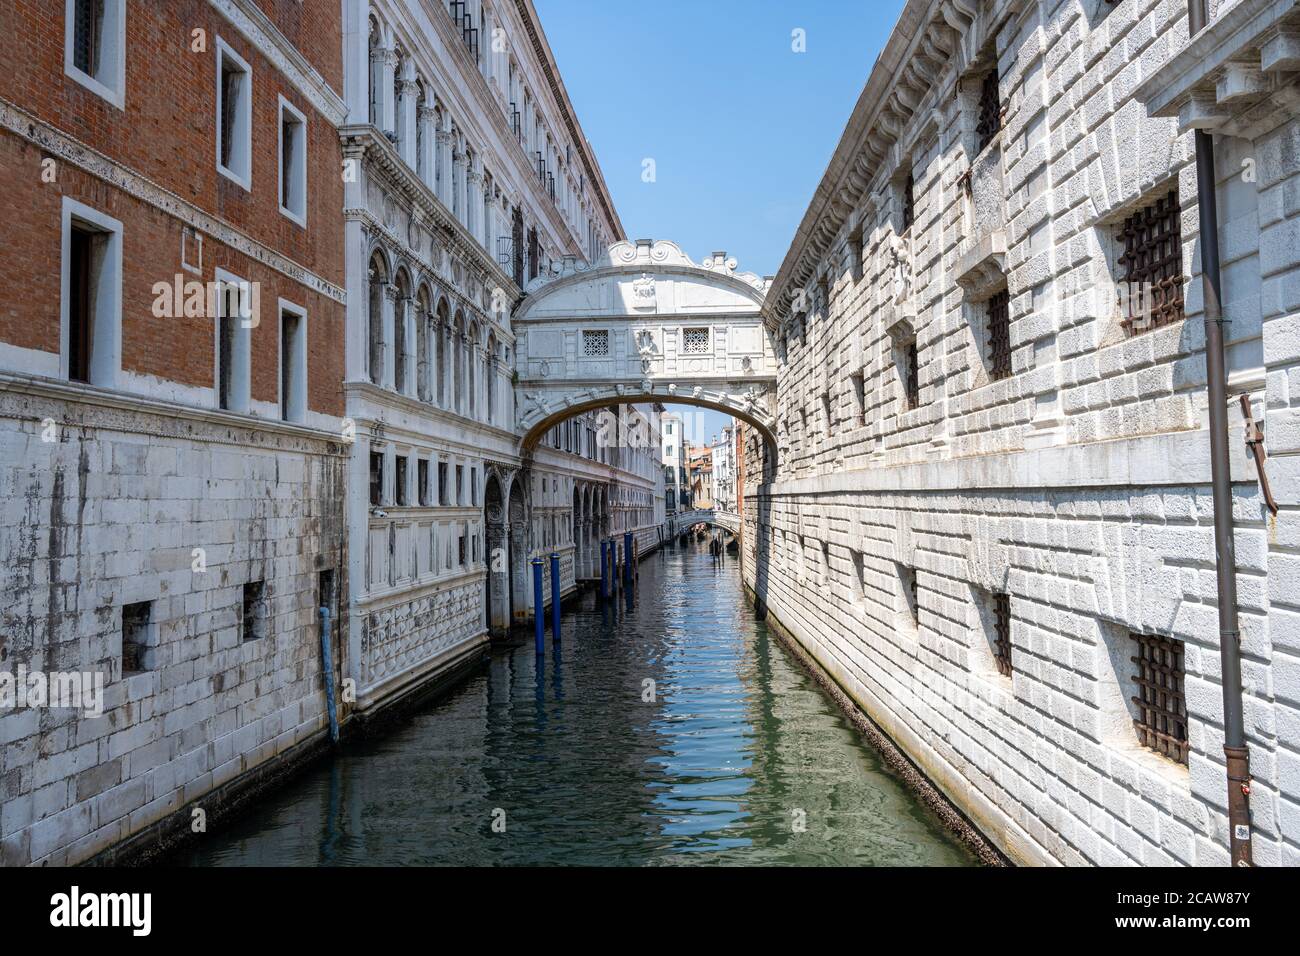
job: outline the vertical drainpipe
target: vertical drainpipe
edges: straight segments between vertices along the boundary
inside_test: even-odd
[[[1229,834],[1231,862],[1237,866],[1252,866],[1249,800],[1249,754],[1245,739],[1240,654],[1240,636],[1235,579],[1236,571],[1227,418],[1227,395],[1217,221],[1215,168],[1212,135],[1198,128],[1195,133],[1199,227],[1201,250],[1210,439],[1223,700]],[[1207,24],[1206,0],[1188,0],[1190,38],[1200,32]]]

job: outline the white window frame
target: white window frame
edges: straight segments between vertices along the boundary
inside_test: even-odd
[[[232,400],[229,408],[222,409],[220,403],[220,378],[221,374],[220,355],[220,320],[224,299],[221,293],[221,284],[229,283],[240,286],[241,313],[248,303],[244,296],[252,296],[251,282],[218,267],[214,272],[214,281],[219,283],[216,296],[217,308],[213,316],[214,330],[214,355],[213,406],[219,410],[239,414],[250,414],[251,405],[251,324],[240,316],[235,323],[235,337],[232,350]]]
[[[91,351],[89,371],[89,385],[110,388],[116,387],[121,365],[122,272],[122,222],[64,195],[61,213],[61,284],[60,377],[67,379],[70,373],[70,255],[72,223],[76,220],[107,236],[107,242],[94,288]]]
[[[301,424],[306,422],[308,405],[308,382],[307,343],[308,329],[306,309],[284,299],[278,299],[277,349],[278,353],[277,374],[277,409],[284,409],[288,414],[281,420]],[[294,344],[295,360],[300,372],[287,408],[284,400],[283,389],[285,356],[283,350],[283,325],[286,312],[294,316],[299,320],[297,340]]]
[[[100,56],[104,61],[99,77],[91,76],[75,66],[74,48],[75,0],[65,0],[65,75],[93,92],[117,108],[124,111],[126,43],[125,38],[126,0],[104,0],[104,22],[102,27]]]
[[[216,38],[215,77],[215,158],[218,172],[251,193],[252,162],[253,92],[253,72],[247,61],[219,36]],[[236,130],[243,129],[245,133],[242,143],[237,140],[235,146],[238,150],[241,163],[246,172],[241,174],[239,170],[225,166],[222,161],[222,114],[224,106],[222,99],[222,66],[224,58],[229,58],[246,73],[247,85],[243,106],[233,125]]]
[[[307,193],[308,177],[307,172],[308,126],[306,116],[280,94],[277,118],[277,202],[281,213],[304,228],[307,226]],[[301,147],[295,155],[295,168],[293,175],[300,181],[301,199],[301,212],[286,206],[280,201],[284,194],[284,165],[283,161],[284,139],[284,119],[286,112],[296,119],[300,127]]]

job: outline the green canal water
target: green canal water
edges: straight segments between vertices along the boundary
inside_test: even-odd
[[[976,861],[887,769],[834,704],[757,617],[743,595],[735,557],[716,563],[704,546],[665,548],[642,563],[632,606],[600,604],[592,593],[565,615],[561,648],[538,658],[530,641],[494,651],[488,664],[463,684],[381,737],[351,744],[268,796],[250,813],[213,829],[171,863],[198,865],[974,865]]]

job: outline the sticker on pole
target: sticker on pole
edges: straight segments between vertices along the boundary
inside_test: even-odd
[[[1239,824],[1234,826],[1234,835],[1235,839],[1244,841],[1250,839],[1251,832],[1249,826]]]

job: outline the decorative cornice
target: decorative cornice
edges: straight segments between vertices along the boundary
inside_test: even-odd
[[[111,185],[257,262],[339,303],[346,303],[345,290],[150,180],[5,100],[0,99],[0,129],[5,129],[56,157]]]
[[[490,289],[493,285],[507,291],[513,303],[520,297],[513,279],[447,208],[430,187],[422,181],[398,154],[394,146],[370,124],[342,126],[339,131],[345,156],[366,161],[369,166],[382,172],[391,190],[420,212],[427,226],[437,231],[437,237],[474,269],[478,278]]]
[[[348,111],[346,103],[328,84],[323,77],[297,48],[285,38],[268,16],[251,0],[208,0],[209,4],[265,56],[332,125],[338,126],[345,121]]]
[[[625,232],[616,211],[599,166],[590,152],[590,146],[575,117],[567,94],[547,43],[541,30],[539,20],[531,0],[515,0],[515,6],[528,34],[535,54],[545,74],[550,88],[576,150],[582,159],[584,168],[609,222],[620,239],[624,237]]]
[[[977,18],[976,0],[908,0],[859,97],[849,121],[793,239],[790,248],[768,292],[765,308],[769,321],[777,322],[799,290],[811,280],[839,233],[866,195],[867,189],[885,164],[894,161],[901,136],[905,137],[908,124],[929,112],[928,103],[945,70],[962,67],[963,39]]]

